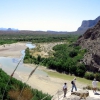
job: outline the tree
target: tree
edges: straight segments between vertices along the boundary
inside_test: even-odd
[[[84,64],[80,64],[77,66],[76,75],[77,75],[81,77],[83,77],[86,71],[86,68]]]
[[[73,57],[77,56],[77,52],[75,51],[71,51],[69,54],[69,56],[73,58]]]

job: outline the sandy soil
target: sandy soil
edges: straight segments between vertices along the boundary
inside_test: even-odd
[[[49,43],[36,43],[36,48],[32,50],[29,51],[33,54],[32,55],[37,57],[39,55],[42,57],[48,57],[53,56],[53,52],[54,52],[52,48],[56,45],[59,44],[63,44],[65,42],[53,42]]]
[[[45,93],[47,93],[51,95],[54,95],[58,90],[62,90],[63,83],[66,82],[68,83],[68,88],[72,87],[71,86],[71,85],[70,81],[61,79],[59,78],[54,78],[49,76],[45,76],[33,74],[29,80],[28,80],[27,84],[28,84],[33,88],[37,88],[35,89],[41,90]],[[26,48],[26,44],[24,43],[16,43],[12,44],[8,45],[8,44],[4,46],[2,46],[4,45],[0,46],[0,56],[11,57],[20,57],[21,55],[21,50],[24,50]],[[28,78],[28,76],[29,74],[16,71],[16,74],[15,72],[14,77],[18,79],[24,81],[22,82],[26,82]],[[82,88],[81,84],[77,83],[77,86]],[[35,67],[35,65],[30,66],[29,64],[27,67]],[[40,66],[40,70],[42,70],[42,69]],[[49,69],[44,69],[47,70]],[[9,72],[8,74],[10,74]]]
[[[33,74],[30,78],[27,83],[33,88],[35,88],[44,92],[45,93],[47,93],[51,95],[55,95],[58,91],[62,91],[63,84],[66,82],[68,87],[68,90],[72,89],[71,88],[71,82],[69,80],[59,79],[61,78],[56,78],[48,76],[44,76],[35,74]],[[26,82],[28,78],[29,74],[20,72],[17,72],[17,73],[20,77],[23,82]],[[83,88],[83,86],[86,86],[81,84],[77,82],[76,83],[78,87],[79,88]],[[41,66],[40,68],[37,69],[42,70]],[[49,69],[42,69],[44,70],[48,70],[49,72]]]
[[[25,50],[26,46],[26,44],[24,43],[12,43],[14,44],[9,44],[1,45],[0,48],[0,56],[7,57],[20,57],[21,55],[21,51],[24,50]]]

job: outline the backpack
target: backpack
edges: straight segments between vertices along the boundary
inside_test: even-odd
[[[71,80],[71,84],[74,84],[73,80],[72,82]]]

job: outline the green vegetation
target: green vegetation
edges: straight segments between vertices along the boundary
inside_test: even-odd
[[[27,48],[25,52],[26,52],[25,58],[24,59],[24,63],[29,63],[42,64],[47,67],[51,69],[58,70],[56,71],[61,72],[73,74],[77,76],[83,77],[85,73],[86,69],[84,65],[85,64],[80,63],[80,62],[83,57],[83,56],[86,52],[86,50],[85,49],[81,49],[81,47],[72,45],[68,40],[69,44],[60,44],[53,47],[53,49],[55,52],[53,53],[53,57],[46,58],[42,58],[39,54],[37,58],[31,55],[28,48]],[[75,41],[74,37],[72,37],[73,42],[74,41]]]
[[[24,83],[23,83],[20,81],[14,78],[12,78],[7,87],[5,92],[3,100],[17,100],[18,97],[23,87]],[[25,84],[25,87],[20,98],[20,100],[40,100],[46,96],[48,97],[43,100],[51,100],[51,96],[47,94],[42,93],[42,92],[35,89],[31,89],[31,87],[29,87],[29,86]],[[9,78],[9,74],[8,76],[1,68],[0,70],[0,100],[2,99],[2,96],[4,92],[6,84],[7,84],[10,77]]]
[[[46,63],[42,63],[45,65],[47,65],[48,68],[54,69],[60,72],[63,72],[73,74],[80,76],[83,76],[84,74],[85,73],[81,71],[85,71],[85,69],[84,65],[79,63],[80,60],[82,59],[85,52],[85,50],[81,50],[80,47],[77,47],[77,48],[72,45],[73,46],[65,44],[61,44],[56,46],[52,49],[56,52],[52,55],[54,55],[54,57],[48,58],[46,59]],[[81,73],[83,74],[80,74]]]
[[[6,41],[20,42],[29,42],[38,43],[49,42],[53,42],[64,41],[69,40],[69,42],[71,42],[75,41],[78,37],[80,35],[75,35],[61,34],[45,34],[47,33],[43,34],[39,33],[40,34],[35,34],[38,32],[33,33],[35,32],[31,33],[32,34],[28,33],[20,33],[22,34],[17,33],[13,34],[13,33],[6,34],[4,33],[0,34],[0,44],[2,44],[1,42],[3,41],[3,44],[7,43],[9,43]],[[10,42],[11,43],[13,42]]]
[[[87,72],[86,72],[84,77],[87,79],[93,80],[95,77],[99,82],[100,80],[100,73]]]
[[[18,42],[15,40],[0,40],[0,45],[6,44],[10,44]]]
[[[98,73],[86,72],[86,69],[84,64],[82,63],[80,63],[82,58],[83,58],[83,55],[87,52],[86,49],[80,49],[82,48],[78,46],[74,46],[72,43],[76,41],[79,35],[75,35],[59,34],[27,34],[29,33],[21,34],[6,34],[2,33],[4,34],[0,34],[0,45],[7,44],[9,44],[17,42],[31,42],[35,43],[50,42],[58,42],[60,41],[67,42],[67,44],[60,44],[53,47],[54,52],[52,57],[46,58],[42,58],[39,54],[38,57],[35,57],[30,54],[30,51],[28,47],[25,51],[25,54],[26,52],[24,59],[24,63],[30,63],[41,64],[49,68],[57,71],[61,73],[48,72],[47,73],[52,76],[57,77],[68,80],[72,80],[74,78],[73,74],[80,77],[77,77],[77,80],[82,83],[87,84],[91,84],[91,79],[92,81],[94,77],[98,80],[100,81],[100,74]],[[16,100],[21,91],[23,87],[24,83],[21,82],[16,79],[12,78],[7,87],[5,92],[4,99],[5,100]],[[35,89],[33,89],[27,85],[25,83],[25,89],[24,89],[20,100],[26,100],[24,99],[31,100],[40,100],[44,97],[46,96],[48,97],[43,100],[51,100],[51,96],[47,94],[42,93],[42,91],[39,91]],[[1,69],[0,70],[0,99],[1,99],[6,85],[10,77]],[[60,74],[62,73],[66,73],[64,74]],[[70,74],[72,75],[67,75]],[[100,87],[100,82],[99,85]],[[84,77],[86,78],[83,78]],[[87,80],[88,79],[90,80]],[[26,96],[27,95],[29,96]]]
[[[72,43],[75,41],[76,41],[77,38],[71,35],[67,36],[69,37],[66,41],[68,42],[64,44],[60,44],[53,47],[54,52],[52,57],[46,58],[42,58],[39,54],[38,57],[35,57],[31,55],[29,49],[27,48],[25,52],[26,52],[25,58],[24,59],[24,63],[30,63],[41,64],[49,68],[57,71],[62,73],[69,74],[70,72],[71,76],[73,74],[76,76],[83,77],[87,79],[92,80],[95,78],[99,81],[100,79],[100,75],[99,73],[95,73],[95,74],[91,72],[86,72],[87,69],[86,68],[84,64],[82,63],[80,63],[84,55],[87,51],[86,49],[80,49],[82,48],[78,46],[74,46]]]
[[[3,33],[4,34],[0,34],[0,45],[9,44],[19,42],[29,42],[27,41],[35,43],[46,42],[53,42],[62,41],[66,41],[66,39],[70,39],[70,43],[74,41],[78,38],[78,35],[74,35],[74,37],[73,39],[71,35],[61,34],[54,34],[56,35],[52,34],[9,34],[11,33],[7,34]],[[0,69],[0,98],[1,100],[4,92],[4,89],[5,91],[5,92],[3,100],[17,100],[18,97],[23,87],[24,83],[23,83],[20,81],[14,78],[11,78],[11,80],[8,85],[7,84],[6,90],[5,90],[5,87],[10,77],[5,72]],[[51,96],[47,94],[42,93],[42,91],[39,91],[35,89],[33,89],[29,86],[26,84],[25,83],[25,87],[21,96],[20,100],[41,100],[43,97],[48,96],[43,100],[51,100]],[[29,59],[25,61],[32,63],[33,63],[33,60],[37,62],[34,63],[41,63],[41,56],[38,56],[38,58],[32,57],[29,53],[29,49],[26,49],[26,54],[25,59]],[[37,60],[34,60],[35,59]]]

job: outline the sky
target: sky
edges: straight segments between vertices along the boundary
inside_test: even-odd
[[[35,31],[39,30],[44,31],[50,30],[55,31],[76,31],[80,25],[81,25],[83,20],[93,20],[99,16],[100,16],[100,0],[0,0],[0,28],[15,28],[21,30],[31,30]]]

